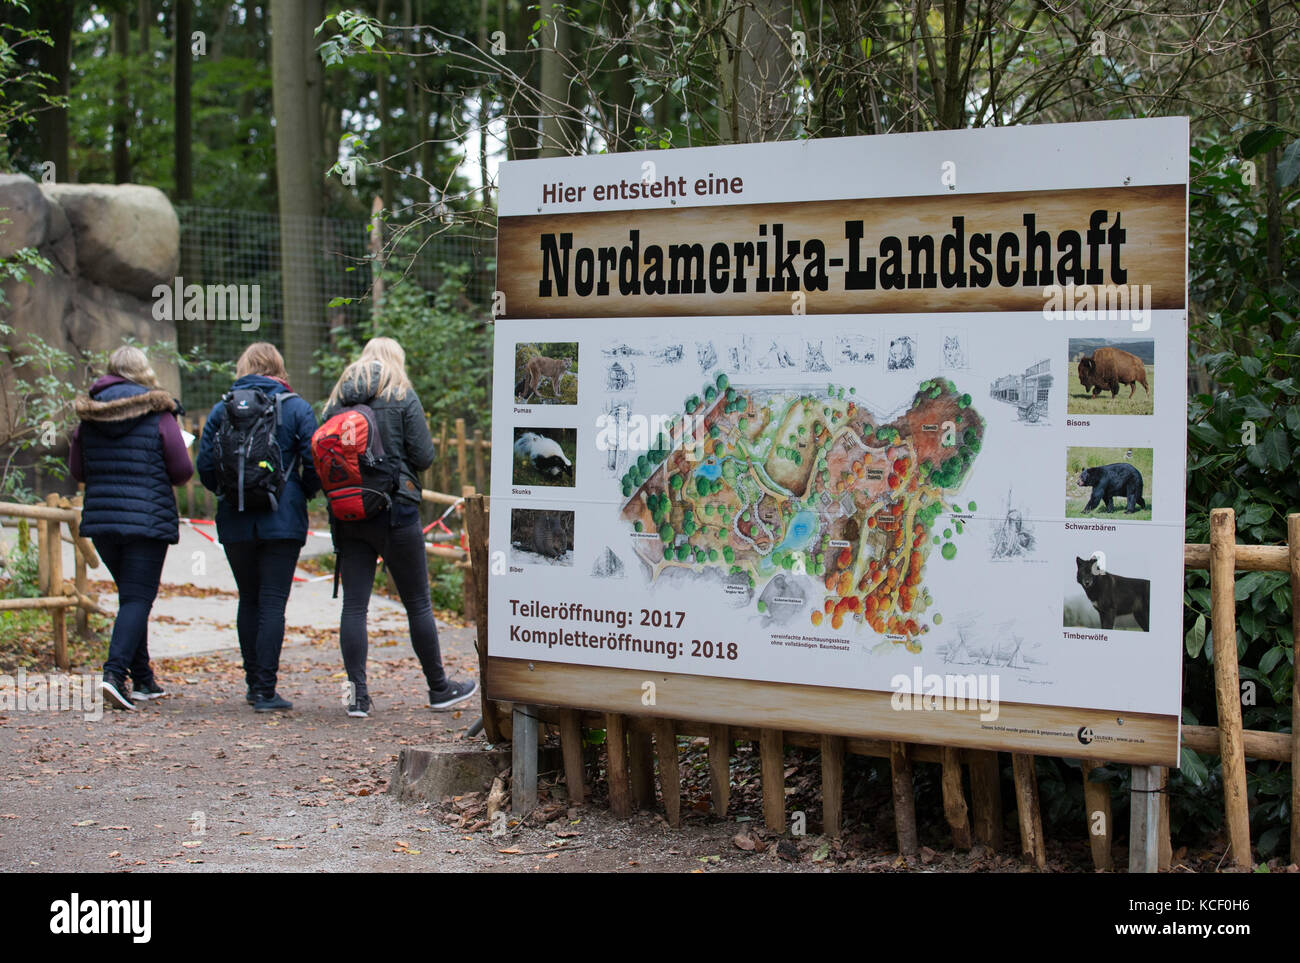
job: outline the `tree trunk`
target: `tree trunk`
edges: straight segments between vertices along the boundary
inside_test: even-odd
[[[320,172],[312,163],[319,141],[312,138],[319,133],[320,85],[308,80],[307,57],[316,55],[312,31],[319,21],[311,22],[309,7],[317,6],[313,0],[271,0],[271,37],[273,104],[275,119],[275,144],[279,210],[284,331],[281,338],[289,377],[297,390],[308,398],[320,395],[319,375],[309,374],[324,322],[318,265],[320,226]]]
[[[609,72],[609,98],[611,114],[607,118],[608,127],[606,138],[610,151],[619,152],[632,150],[636,128],[640,119],[632,86],[633,66],[631,59],[633,51],[631,45],[619,39],[627,35],[631,18],[631,0],[612,0],[607,7],[607,28],[612,36],[618,40],[610,54],[615,65]],[[616,66],[621,56],[628,56],[628,60],[622,67]]]
[[[191,32],[192,0],[175,0],[174,79],[174,178],[175,182],[174,199],[178,202],[187,202],[193,199],[192,157],[192,119],[191,104],[192,70]]]
[[[131,182],[131,164],[128,143],[128,129],[131,122],[131,115],[128,91],[128,68],[127,59],[130,53],[130,30],[128,9],[124,7],[112,15],[112,30],[111,47],[117,72],[114,87],[112,122],[112,151],[114,182],[119,184]]]
[[[54,78],[47,90],[53,96],[66,96],[69,91],[70,59],[73,12],[71,0],[50,0],[38,6],[39,13],[38,28],[48,31],[53,45],[36,44],[39,69]],[[53,162],[55,179],[61,181],[72,180],[69,162],[68,111],[66,107],[42,109],[37,115],[37,127],[42,160]]]
[[[377,56],[378,68],[375,80],[378,94],[377,104],[379,128],[379,151],[382,167],[380,172],[382,201],[385,209],[390,211],[394,208],[395,180],[388,159],[391,153],[391,121],[389,99],[389,89],[390,70],[387,57]],[[376,15],[382,27],[387,28],[387,0],[379,0]]]
[[[568,27],[562,16],[562,5],[553,0],[541,0],[540,17],[542,24],[540,33],[541,49],[541,127],[540,156],[545,157],[559,157],[571,153],[563,120],[567,109],[567,77]]]
[[[1270,293],[1282,283],[1282,214],[1279,189],[1277,181],[1278,149],[1274,148],[1267,151],[1265,176],[1267,247],[1266,251],[1267,285]],[[1260,61],[1263,74],[1264,102],[1266,123],[1275,128],[1278,124],[1278,89],[1276,73],[1275,45],[1271,22],[1270,0],[1261,0],[1256,10],[1260,31]],[[1270,324],[1275,340],[1282,336],[1281,320],[1270,318]]]
[[[153,22],[153,13],[151,0],[138,0],[138,25],[140,41],[140,52],[147,55],[150,51],[150,32]],[[150,59],[146,56],[146,61]]]
[[[479,98],[478,133],[480,185],[481,190],[480,209],[487,209],[490,205],[490,196],[488,166],[487,130],[489,121],[491,95],[489,85],[480,85],[478,93]],[[488,12],[489,0],[480,0],[479,36],[478,41],[479,50],[486,53],[488,49]]]
[[[778,140],[785,134],[790,120],[791,51],[789,46],[792,18],[791,5],[773,0],[755,0],[752,4],[737,10],[729,19],[725,31],[730,51],[720,65],[724,109],[720,109],[720,138],[725,143],[742,143]]]

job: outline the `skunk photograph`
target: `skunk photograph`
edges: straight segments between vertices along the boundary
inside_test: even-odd
[[[514,445],[515,468],[512,481],[518,485],[551,485],[572,484],[574,475],[572,456],[576,447],[576,431],[572,429],[545,429],[525,430],[517,429]]]

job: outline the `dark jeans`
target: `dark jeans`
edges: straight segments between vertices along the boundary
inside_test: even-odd
[[[104,672],[119,679],[125,679],[129,675],[136,686],[154,681],[147,646],[147,627],[149,615],[158,590],[164,561],[169,545],[165,540],[96,536],[91,539],[97,552],[106,565],[118,588],[119,607],[114,623]]]
[[[237,630],[248,687],[256,693],[272,694],[276,689],[279,662],[285,629],[285,611],[297,562],[302,546],[300,542],[290,539],[256,540],[222,544],[238,588]]]
[[[382,556],[396,586],[407,614],[411,643],[423,670],[430,689],[440,689],[446,682],[431,602],[424,540],[418,515],[390,527],[388,512],[360,522],[335,522],[334,539],[343,591],[343,602],[340,632],[340,646],[347,676],[359,692],[366,692],[366,661],[368,649],[366,618],[378,556]]]

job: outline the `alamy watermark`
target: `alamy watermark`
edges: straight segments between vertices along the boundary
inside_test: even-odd
[[[152,313],[155,320],[192,320],[215,321],[238,320],[242,331],[256,331],[260,325],[260,285],[254,284],[185,284],[183,277],[177,276],[172,285],[158,284],[151,291],[154,301]]]
[[[975,673],[961,675],[929,673],[924,675],[920,666],[915,666],[911,675],[897,674],[891,678],[890,687],[894,690],[891,699],[891,708],[897,711],[961,711],[979,709],[981,721],[995,722],[999,715],[999,676],[995,674]]]
[[[0,712],[16,711],[22,712],[70,711],[81,712],[85,721],[99,721],[103,715],[103,699],[98,676],[93,673],[72,674],[64,673],[28,675],[24,669],[19,669],[16,675],[0,675]]]

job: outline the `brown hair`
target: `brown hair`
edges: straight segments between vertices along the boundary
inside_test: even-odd
[[[275,346],[267,342],[257,342],[248,346],[238,360],[236,367],[236,379],[251,374],[261,375],[288,381],[288,377],[282,355]]]

